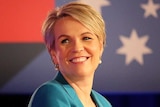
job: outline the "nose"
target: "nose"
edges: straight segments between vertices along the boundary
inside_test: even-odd
[[[72,50],[72,52],[76,53],[84,51],[84,44],[79,40],[75,40],[72,47],[73,47]]]

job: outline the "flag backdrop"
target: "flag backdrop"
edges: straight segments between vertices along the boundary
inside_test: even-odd
[[[160,0],[119,0],[121,1],[113,0],[78,0],[84,2],[85,2],[91,5],[97,9],[102,15],[106,23],[107,43],[102,59],[102,63],[97,70],[95,74],[94,84],[93,88],[99,92],[114,93],[159,93],[160,91],[160,21]],[[1,32],[0,37],[0,93],[32,93],[38,86],[44,82],[53,78],[56,72],[51,61],[48,53],[43,43],[41,32],[41,25],[49,10],[57,6],[59,6],[74,0],[22,0],[16,0],[12,1],[0,0],[0,14],[1,12],[0,21],[1,24],[0,29]]]

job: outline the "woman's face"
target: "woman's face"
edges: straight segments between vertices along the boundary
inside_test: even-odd
[[[72,18],[68,16],[63,18],[62,18],[57,21],[54,27],[55,41],[55,50],[52,49],[51,54],[54,61],[54,63],[59,65],[59,69],[63,75],[70,77],[77,77],[93,75],[98,65],[103,51],[103,47],[102,45],[95,34],[94,34],[80,23]]]

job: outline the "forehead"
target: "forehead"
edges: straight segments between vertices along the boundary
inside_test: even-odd
[[[53,30],[55,35],[66,34],[72,34],[86,32],[92,32],[88,29],[78,21],[69,16],[66,17],[64,17],[62,18],[57,20],[54,26]]]

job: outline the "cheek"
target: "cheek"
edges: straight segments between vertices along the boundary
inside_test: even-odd
[[[93,63],[97,64],[97,62],[98,64],[101,56],[100,53],[100,48],[96,46],[93,47],[95,48],[90,48],[90,54],[92,55],[92,59]]]
[[[100,44],[97,43],[97,45],[93,44],[93,45],[89,47],[91,51],[99,57],[100,55],[101,57],[101,48]]]
[[[65,60],[67,53],[65,52],[68,52],[64,49],[59,48],[57,51],[56,56],[56,57],[59,63],[60,62],[61,62]]]

